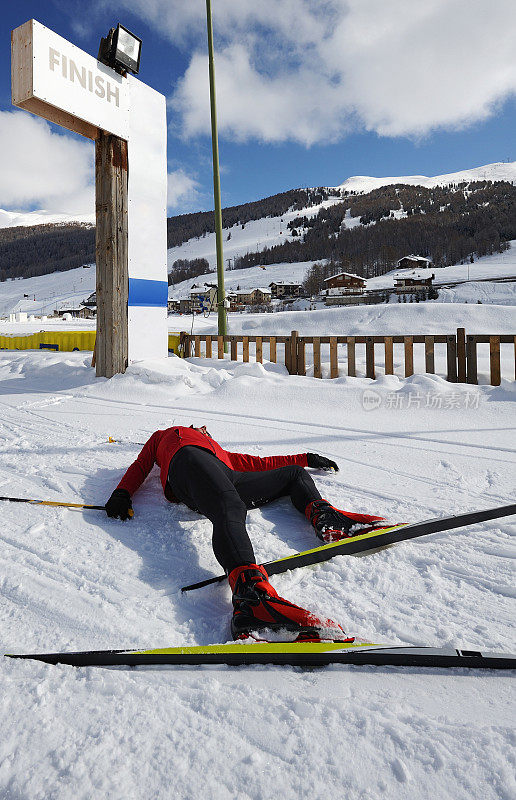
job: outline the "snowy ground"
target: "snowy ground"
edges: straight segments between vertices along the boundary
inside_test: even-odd
[[[306,670],[279,667],[147,669],[79,669],[0,659],[2,694],[0,757],[0,797],[10,800],[89,800],[93,797],[265,800],[276,794],[286,799],[327,800],[328,796],[357,800],[507,800],[515,796],[513,683],[507,673],[363,667]],[[494,506],[514,501],[514,383],[495,388],[449,385],[437,377],[318,380],[287,376],[281,366],[169,360],[139,364],[111,380],[95,379],[88,354],[1,352],[0,357],[0,493],[15,496],[103,504],[151,431],[172,424],[203,423],[227,449],[259,454],[317,451],[340,462],[339,474],[313,473],[322,493],[340,506],[407,520]],[[0,502],[0,625],[3,652],[206,643],[227,641],[231,606],[228,588],[221,584],[182,597],[180,585],[220,572],[210,548],[210,523],[184,507],[166,503],[155,471],[134,498],[135,519],[123,524],[102,514]],[[346,557],[276,577],[273,582],[286,597],[339,620],[347,631],[379,642],[420,643],[513,652],[515,648],[510,519],[401,544],[365,558]],[[249,529],[259,560],[267,560],[314,544],[310,525],[283,501],[249,512]],[[443,401],[430,407],[408,407],[413,391]],[[365,389],[374,389],[382,399],[376,411],[363,410]]]

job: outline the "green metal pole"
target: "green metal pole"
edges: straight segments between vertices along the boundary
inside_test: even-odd
[[[222,239],[222,220],[219,163],[216,104],[213,46],[213,35],[211,5],[211,0],[206,0],[208,43],[211,119],[214,193],[215,221],[217,268],[218,290],[218,335],[226,336],[226,311],[224,303],[225,299],[224,278],[223,244]],[[223,350],[227,353],[227,342]]]

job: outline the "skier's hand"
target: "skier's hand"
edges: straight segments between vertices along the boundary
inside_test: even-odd
[[[321,469],[328,471],[334,470],[332,471],[338,472],[339,468],[336,462],[330,460],[323,456],[317,454],[311,453],[307,453],[307,463],[308,467],[316,468]]]
[[[118,518],[124,521],[133,516],[131,497],[128,491],[124,489],[115,489],[106,504],[105,509],[108,516],[112,518]]]

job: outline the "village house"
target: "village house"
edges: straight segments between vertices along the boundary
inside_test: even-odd
[[[277,299],[287,297],[299,297],[302,293],[302,284],[285,282],[270,282],[269,287],[272,298]]]
[[[324,280],[326,288],[321,292],[324,294],[360,294],[364,291],[366,284],[365,279],[352,273],[341,272]]]
[[[270,303],[271,299],[271,290],[267,288],[255,288],[253,289],[239,290],[234,293],[237,303],[247,305],[260,305]]]
[[[81,306],[77,307],[56,309],[54,313],[55,316],[63,317],[65,314],[69,314],[75,318],[87,319],[91,319],[95,318],[96,314],[95,310],[90,307]]]
[[[167,312],[169,313],[180,312],[180,300],[176,299],[169,298],[167,302]]]
[[[397,294],[415,294],[422,291],[426,294],[431,290],[436,275],[428,270],[425,272],[412,272],[394,276],[394,287]]]
[[[397,269],[412,269],[417,268],[422,270],[427,269],[432,262],[431,259],[415,255],[409,255],[404,257],[397,261]]]
[[[203,288],[193,286],[190,292],[190,298],[191,302],[190,311],[200,312],[201,311],[216,310],[217,306],[217,286],[205,284]]]

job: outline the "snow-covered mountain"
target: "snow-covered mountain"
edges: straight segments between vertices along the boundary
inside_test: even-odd
[[[84,223],[95,224],[95,213],[83,214],[55,213],[44,210],[40,210],[28,212],[18,211],[11,211],[0,209],[0,229],[4,228],[24,226],[31,226],[43,224],[53,224],[79,222]]]
[[[420,185],[430,188],[440,185],[449,185],[455,183],[474,180],[509,181],[516,184],[516,161],[512,162],[499,162],[453,173],[430,177],[420,175],[389,177],[352,176],[348,178],[335,187],[326,187],[341,189],[343,193],[351,191],[360,192],[368,192],[383,186],[395,184]],[[95,224],[95,213],[74,214],[49,212],[45,210],[26,211],[6,210],[0,208],[0,228],[50,223],[69,222],[83,222]],[[317,213],[321,207],[307,209],[306,213]],[[328,203],[340,202],[338,197]],[[302,210],[295,213],[300,214],[306,212]]]
[[[428,188],[451,185],[451,184],[472,181],[506,181],[516,184],[516,162],[497,162],[492,164],[448,174],[431,177],[420,175],[397,177],[382,177],[356,176],[348,178],[337,187],[347,192],[351,191],[360,192],[369,192],[384,186],[396,184],[419,185]]]

